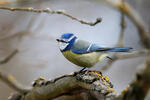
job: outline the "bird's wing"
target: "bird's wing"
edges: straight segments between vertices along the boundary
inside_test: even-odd
[[[77,40],[74,45],[72,49],[72,51],[73,53],[82,54],[93,52],[99,50],[101,47],[95,44],[92,44],[86,41],[81,40]]]
[[[92,52],[128,52],[133,48],[127,47],[119,47],[113,48],[101,47],[98,45],[89,43],[89,42],[81,40],[77,40],[72,48],[72,52],[75,53],[80,54],[84,54]]]

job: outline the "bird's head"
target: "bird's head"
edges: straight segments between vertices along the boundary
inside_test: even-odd
[[[78,38],[72,33],[64,33],[64,35],[63,33],[59,39],[55,39],[58,41],[60,50],[62,51],[66,51],[71,49],[73,46],[75,42],[75,40]]]

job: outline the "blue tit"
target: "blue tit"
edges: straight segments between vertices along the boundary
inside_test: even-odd
[[[89,67],[87,68],[94,66],[96,63],[101,62],[107,57],[109,52],[128,52],[133,48],[125,47],[118,47],[114,48],[102,47],[98,45],[90,43],[86,41],[78,39],[73,33],[65,33],[61,35],[60,39],[56,39],[58,42],[60,50],[64,56],[66,58],[71,62],[81,67]]]

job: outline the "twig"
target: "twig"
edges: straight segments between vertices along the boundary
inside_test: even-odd
[[[124,1],[125,2],[120,1],[116,2],[114,2],[110,0],[104,0],[105,2],[114,7],[118,9],[122,12],[126,14],[135,24],[137,27],[143,31],[145,31],[145,27],[146,25],[141,17],[136,10],[133,9],[130,4]]]
[[[121,28],[120,34],[117,44],[117,46],[123,46],[123,40],[125,28],[126,27],[125,18],[124,12],[121,12],[121,24],[120,22]],[[122,0],[123,4],[124,7],[124,0]]]
[[[60,97],[66,95],[72,95],[79,94],[81,92],[93,91],[97,91],[99,94],[103,94],[105,98],[107,95],[111,96],[118,96],[117,92],[112,88],[112,84],[109,81],[109,79],[103,76],[102,76],[101,72],[95,71],[86,71],[84,72],[80,73],[76,72],[78,73],[71,75],[66,75],[62,77],[60,77],[52,81],[47,81],[43,80],[43,84],[42,81],[40,86],[40,84],[36,85],[35,86],[30,92],[25,95],[25,100],[48,100]]]
[[[12,75],[8,75],[1,72],[0,73],[0,80],[1,80],[7,84],[9,86],[20,93],[24,94],[30,91],[30,88],[22,86],[19,82],[18,83],[16,79],[15,81],[15,79]]]
[[[35,3],[33,4],[40,2],[41,0],[0,0],[0,5],[15,5],[13,4],[21,5],[32,4]],[[48,1],[49,0],[44,0],[44,1]],[[43,2],[43,1],[42,1],[42,2]]]
[[[93,26],[101,22],[102,19],[101,18],[97,18],[95,22],[90,22],[83,20],[82,20],[67,13],[63,10],[53,10],[49,8],[43,9],[36,9],[29,7],[31,8],[20,8],[6,7],[2,7],[1,5],[0,9],[12,11],[24,11],[28,12],[41,13],[55,14],[59,14],[64,15],[72,19],[73,20],[75,20],[83,24],[87,24],[88,25]]]
[[[0,5],[7,5],[12,4],[19,3],[27,1],[28,0],[20,0],[22,1],[18,0],[1,0],[0,3]],[[31,1],[32,1],[33,0],[31,0]]]
[[[17,48],[16,50],[14,50],[9,56],[8,54],[8,58],[7,56],[4,60],[0,61],[0,64],[4,64],[11,60],[18,52]]]
[[[146,49],[139,51],[135,51],[131,53],[127,54],[123,54],[115,53],[112,57],[111,56],[112,60],[110,60],[105,64],[107,65],[103,66],[101,70],[106,70],[117,60],[126,59],[131,58],[138,57],[150,54],[150,50]]]

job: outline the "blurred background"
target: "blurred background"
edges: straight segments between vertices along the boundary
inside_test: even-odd
[[[41,76],[45,77],[47,79],[52,79],[56,77],[76,71],[82,69],[66,60],[60,52],[56,41],[54,40],[57,38],[63,33],[68,32],[75,33],[79,38],[95,43],[99,44],[103,46],[110,46],[112,47],[116,45],[120,32],[121,27],[120,25],[121,17],[121,13],[116,9],[112,7],[106,3],[102,0],[0,0],[0,6],[19,7],[28,7],[39,8],[43,9],[48,8],[55,10],[63,9],[68,13],[78,18],[90,21],[95,21],[96,18],[100,17],[102,18],[102,22],[94,26],[85,25],[80,23],[65,16],[61,15],[41,13],[34,13],[28,12],[0,10],[0,60],[2,60],[9,55],[16,49],[20,50],[8,63],[0,65],[0,71],[6,73],[13,75],[19,82],[26,86],[31,86],[33,81]],[[114,88],[120,93],[134,78],[135,74],[138,70],[140,65],[144,64],[144,55],[143,57],[131,58],[133,59],[120,60],[114,63],[104,74],[110,77],[110,81],[114,84]],[[135,50],[141,50],[143,47],[140,42],[137,29],[133,23],[125,16],[125,20],[127,24],[125,31],[124,42],[124,46],[131,47]],[[148,29],[150,25],[150,12],[149,14],[150,6],[150,0],[127,0],[128,3],[132,5],[133,8],[137,10],[146,23]],[[4,82],[0,81],[0,100],[7,100],[8,96],[14,91],[10,88]],[[100,70],[103,64],[101,63],[90,69]],[[146,100],[150,100],[150,96],[147,96]],[[119,0],[114,0],[112,1],[116,2]]]

